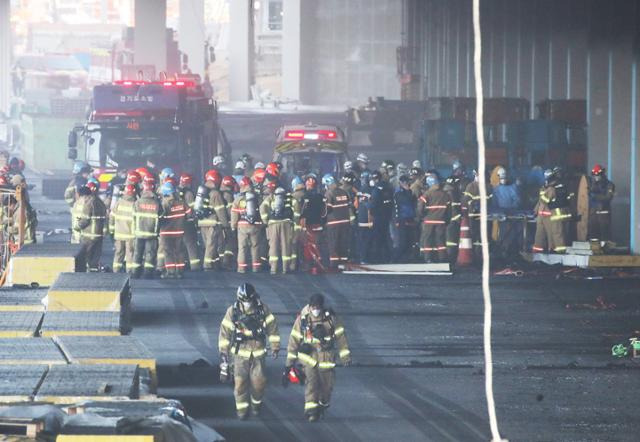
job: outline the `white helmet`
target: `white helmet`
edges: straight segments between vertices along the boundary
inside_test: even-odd
[[[505,168],[501,167],[496,171],[497,176],[501,179],[506,178],[507,176],[507,172]]]
[[[422,168],[421,161],[419,160],[414,160],[412,163],[412,168]]]
[[[254,169],[258,169],[260,168],[264,169],[265,168],[265,164],[262,162],[258,162],[254,165]]]
[[[353,171],[354,165],[352,161],[348,160],[344,162],[343,167],[344,171],[347,172]]]
[[[238,160],[235,164],[235,169],[239,169],[244,170],[246,169],[246,165],[242,160]]]
[[[367,155],[364,153],[359,153],[356,158],[356,161],[361,162],[367,164],[369,163],[369,159]]]
[[[223,156],[219,155],[218,155],[213,158],[213,165],[214,167],[222,165],[225,161]]]

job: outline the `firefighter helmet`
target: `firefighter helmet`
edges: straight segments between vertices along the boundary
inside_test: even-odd
[[[265,187],[270,190],[273,191],[278,187],[278,182],[276,179],[272,178],[268,178],[265,182]]]
[[[345,172],[349,172],[353,171],[354,167],[354,163],[352,161],[348,160],[344,162],[343,167],[343,168]]]
[[[132,170],[127,173],[126,183],[127,182],[131,184],[137,184],[141,181],[141,177],[139,173],[134,170]]]
[[[279,177],[280,173],[280,169],[276,163],[275,162],[271,162],[266,166],[265,171],[268,174],[275,177]]]
[[[235,164],[235,169],[246,170],[246,164],[244,161],[240,160],[238,160]]]
[[[336,183],[335,179],[332,174],[326,173],[322,178],[322,184],[326,187],[327,187]]]
[[[191,175],[186,173],[182,173],[180,176],[179,183],[180,187],[184,187],[183,188],[192,186],[191,185],[193,180]]]
[[[294,191],[304,187],[304,183],[300,177],[299,176],[295,176],[292,180],[291,183],[291,187]]]
[[[368,166],[369,160],[368,156],[364,153],[359,153],[356,158],[356,161],[359,162],[363,163]]]
[[[212,162],[214,167],[221,167],[224,165],[225,161],[224,157],[220,155],[218,155],[214,157]]]
[[[161,181],[165,181],[166,179],[167,178],[171,177],[175,177],[175,173],[173,169],[169,167],[166,167],[160,172],[159,177]]]
[[[236,183],[235,179],[231,176],[226,176],[222,178],[221,185],[226,187],[233,188],[235,187],[237,183]]]
[[[242,302],[246,302],[253,301],[259,297],[253,285],[249,283],[244,283],[237,287],[236,297],[238,301]]]
[[[240,181],[239,185],[242,190],[243,186],[244,188],[249,187],[249,189],[252,185],[252,183],[249,177],[245,176],[240,180]]]
[[[136,194],[136,188],[134,184],[127,184],[124,189],[123,194],[128,196],[132,196]]]
[[[313,175],[308,175],[305,181],[305,186],[307,190],[315,189],[317,186],[317,178]]]
[[[605,168],[603,167],[599,164],[595,164],[591,172],[592,175],[595,176],[600,176],[605,174]]]
[[[148,174],[143,176],[143,183],[146,183],[155,184],[156,181],[154,176],[150,174]]]
[[[0,175],[0,186],[7,186],[8,184],[7,177],[4,175]]]
[[[264,181],[266,174],[266,172],[264,168],[258,168],[254,169],[253,177],[252,178],[255,183],[260,184]]]
[[[161,188],[161,192],[163,196],[169,196],[174,194],[175,190],[174,184],[168,181],[163,184]]]
[[[97,184],[97,180],[92,180],[90,179],[85,186],[91,193],[96,193],[99,187],[99,184]]]
[[[210,169],[212,170],[207,171],[204,178],[205,178],[205,182],[213,182],[216,187],[220,185],[221,181],[221,177],[219,172],[214,169]]]

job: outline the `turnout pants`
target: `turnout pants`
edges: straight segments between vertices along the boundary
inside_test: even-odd
[[[472,242],[473,250],[474,261],[478,263],[482,262],[482,249],[481,232],[480,228],[481,224],[480,219],[480,214],[474,214],[469,216],[469,222],[470,230],[469,230]]]
[[[460,219],[452,221],[447,225],[446,232],[446,244],[448,256],[450,262],[455,263],[457,259],[458,250],[460,238]]]
[[[395,250],[394,262],[401,263],[411,262],[414,258],[414,245],[415,241],[414,237],[415,227],[415,222],[408,220],[399,221],[397,226],[398,238],[398,246]]]
[[[227,231],[224,231],[224,243],[225,241],[224,249],[223,264],[225,268],[232,270],[234,269],[236,262],[237,251],[238,243],[237,236],[237,232],[227,228]]]
[[[329,252],[330,267],[336,268],[340,263],[344,263],[348,261],[349,257],[350,227],[349,222],[345,223],[337,224],[327,226],[327,232]]]
[[[358,255],[357,257],[360,263],[365,263],[370,261],[371,255],[370,251],[371,249],[371,242],[373,234],[373,229],[369,226],[359,226],[357,229],[357,241]]]
[[[335,370],[332,363],[329,363],[330,367],[322,368],[322,361],[333,362],[333,354],[326,352],[322,352],[317,355],[320,363],[312,366],[303,363],[304,371],[306,376],[305,387],[305,403],[304,407],[305,415],[308,415],[321,413],[329,406],[333,389],[335,382]]]
[[[167,274],[176,274],[182,272],[185,266],[182,251],[182,247],[183,235],[163,235],[161,232],[159,241],[160,247],[164,252],[164,269]]]
[[[90,239],[84,238],[80,238],[81,250],[81,255],[85,257],[88,271],[99,271],[99,266],[100,258],[102,253],[102,249],[103,237]]]
[[[293,222],[286,220],[269,223],[267,230],[267,236],[269,243],[269,262],[271,273],[273,274],[277,273],[279,259],[282,263],[282,273],[287,273],[295,270],[295,266],[293,256]]]
[[[139,274],[142,270],[146,274],[152,274],[156,267],[156,261],[158,246],[158,240],[156,236],[151,238],[136,238],[135,243],[135,254],[134,256],[135,268],[129,269],[137,274]]]
[[[245,358],[236,355],[234,358],[234,394],[236,405],[236,409],[239,416],[247,414],[250,403],[252,407],[259,407],[262,401],[267,382],[265,371],[265,356]]]
[[[538,215],[536,223],[536,230],[533,251],[536,252],[543,252],[547,250],[551,252],[563,253],[566,249],[565,242],[565,229],[563,221],[552,221],[549,216]]]
[[[261,270],[262,264],[260,252],[261,230],[262,226],[246,224],[248,225],[239,225],[237,233],[238,239],[238,253],[237,260],[238,272],[245,273],[250,266],[254,272],[258,272]]]
[[[134,248],[135,240],[131,239],[132,240],[114,240],[114,249],[113,272],[120,272],[125,270],[125,263],[128,271],[134,262]]]
[[[596,239],[602,241],[606,241],[610,239],[611,232],[610,231],[611,219],[611,215],[609,211],[606,211],[606,213],[600,213],[593,211],[590,214],[588,228],[589,228],[588,239]]]
[[[204,268],[209,269],[218,268],[220,264],[220,257],[218,253],[219,245],[223,239],[223,232],[221,226],[205,226],[200,228],[205,248],[204,255]]]
[[[183,239],[183,256],[186,256],[188,257],[189,266],[190,270],[201,270],[201,260],[199,256],[199,251],[197,241],[197,228],[194,222],[186,222],[185,225],[185,229]],[[184,253],[186,250],[186,255]]]
[[[423,254],[425,262],[432,260],[432,256],[435,254],[438,262],[447,262],[447,251],[445,243],[446,231],[446,226],[444,222],[434,221],[429,223],[423,222],[420,242],[421,246],[420,249]]]

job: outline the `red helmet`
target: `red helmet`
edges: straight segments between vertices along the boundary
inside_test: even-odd
[[[192,177],[191,175],[186,173],[182,173],[179,179],[179,183],[180,187],[187,187],[191,186],[192,182]]]
[[[98,185],[93,181],[88,181],[86,185],[86,187],[92,192],[90,193],[95,193],[98,189]]]
[[[143,178],[146,176],[151,175],[151,174],[147,168],[145,167],[140,167],[134,170]]]
[[[240,180],[239,186],[241,187],[239,188],[246,187],[251,187],[252,183],[249,177],[245,176]]]
[[[4,186],[8,185],[8,181],[6,175],[0,175],[0,186]]]
[[[148,174],[143,176],[143,183],[151,184],[155,184],[156,181],[154,176],[150,174]]]
[[[260,184],[263,182],[266,176],[266,170],[262,168],[258,168],[254,170],[253,176],[252,178],[255,183]]]
[[[128,172],[126,180],[129,183],[133,184],[137,184],[141,181],[141,177],[139,173],[135,170],[132,170]]]
[[[221,181],[221,177],[219,172],[216,169],[212,169],[205,173],[205,182],[212,181],[216,187],[220,185]]]
[[[307,177],[305,181],[305,187],[308,189],[315,189],[317,186],[317,179],[315,176],[311,175]]]
[[[603,167],[599,164],[595,164],[591,172],[591,174],[595,176],[599,175],[603,175],[605,172],[605,168]]]
[[[8,165],[6,165],[1,168],[0,169],[0,174],[4,175],[9,173],[10,171],[10,166]]]
[[[227,187],[234,188],[237,184],[235,180],[232,176],[225,176],[222,180],[221,185]]]
[[[266,188],[267,188],[272,191],[276,191],[274,190],[278,187],[278,183],[276,179],[267,179],[265,183]]]
[[[127,184],[124,189],[124,195],[131,196],[135,195],[136,193],[136,186],[133,184]]]
[[[265,170],[267,174],[268,174],[274,177],[279,177],[280,175],[280,170],[279,165],[274,162],[272,162],[267,165]]]

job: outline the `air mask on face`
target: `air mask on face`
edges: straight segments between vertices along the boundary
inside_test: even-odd
[[[311,309],[311,313],[315,318],[319,317],[322,311],[322,310],[318,308],[313,308],[315,309]]]
[[[245,310],[249,310],[252,306],[252,302],[248,301],[244,301],[243,300],[242,305]]]

